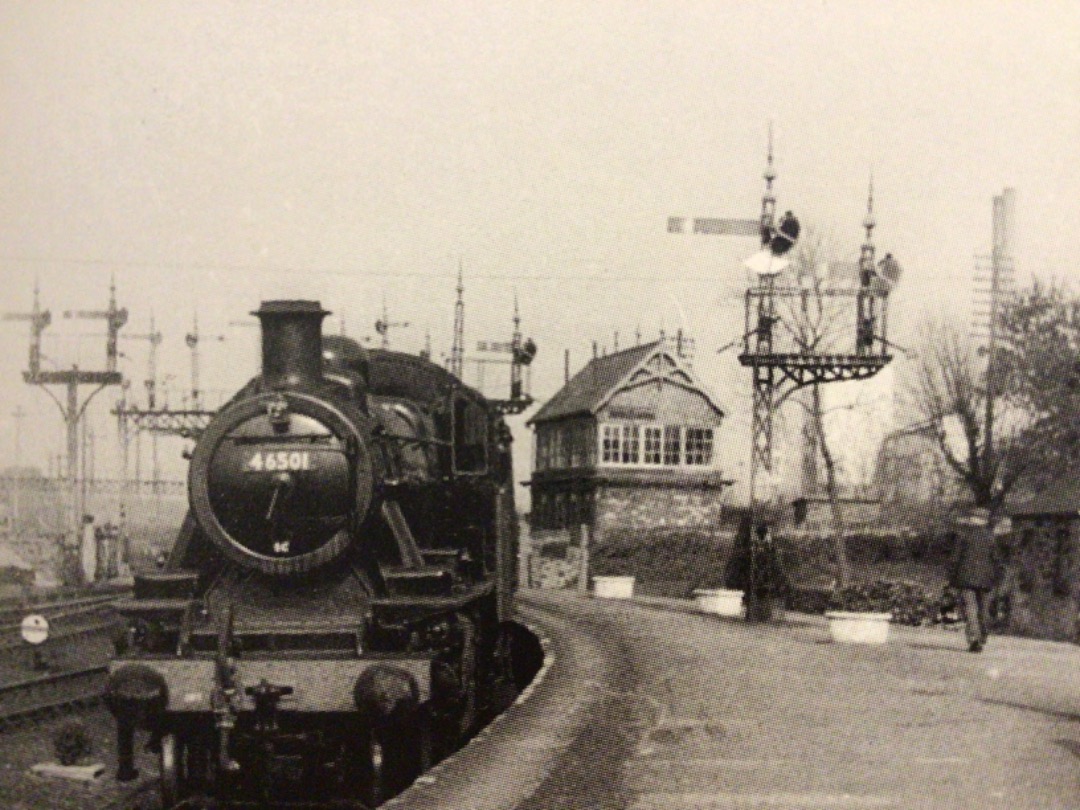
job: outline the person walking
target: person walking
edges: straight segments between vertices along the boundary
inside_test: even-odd
[[[949,584],[959,592],[959,606],[964,620],[966,637],[971,652],[981,652],[987,641],[991,593],[1002,576],[1002,561],[992,528],[990,510],[981,507],[973,510],[968,516],[957,521],[961,526],[952,554],[949,572]]]

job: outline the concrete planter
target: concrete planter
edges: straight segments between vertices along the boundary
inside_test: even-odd
[[[616,599],[629,599],[633,597],[635,577],[631,576],[597,576],[593,578],[594,584],[594,594],[597,598]]]
[[[693,593],[697,606],[702,612],[729,617],[740,617],[744,616],[743,595],[742,591],[726,589],[697,589]]]
[[[833,641],[841,643],[864,644],[883,644],[887,641],[892,613],[829,611],[825,615],[829,621],[829,628]]]

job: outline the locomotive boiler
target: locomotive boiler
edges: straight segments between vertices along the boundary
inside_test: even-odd
[[[313,805],[375,806],[464,741],[484,717],[509,700],[523,677],[513,662],[515,630],[511,620],[517,548],[509,429],[495,406],[441,367],[409,354],[364,349],[348,338],[321,335],[325,312],[315,301],[266,301],[256,313],[262,327],[262,369],[215,416],[195,445],[189,468],[189,510],[163,569],[136,577],[134,597],[118,605],[125,624],[112,665],[105,699],[117,722],[119,780],[136,778],[135,731],[149,731],[148,744],[158,754],[164,807],[207,800],[214,806]]]

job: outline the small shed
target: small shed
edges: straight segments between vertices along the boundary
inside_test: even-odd
[[[1057,478],[1042,489],[1017,498],[1008,510],[1012,523],[1009,576],[1004,589],[1009,599],[1009,626],[1014,632],[1080,642],[1080,504],[1080,483],[1073,474]]]
[[[731,483],[723,477],[716,449],[716,434],[724,418],[723,410],[697,377],[676,341],[660,340],[593,359],[564,385],[528,422],[535,429],[531,526],[534,539],[575,534],[584,524],[597,544],[617,533],[629,534],[655,528],[676,529],[715,527],[721,510],[723,489]]]

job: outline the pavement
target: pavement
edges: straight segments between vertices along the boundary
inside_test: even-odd
[[[824,618],[788,613],[783,622],[761,625],[700,614],[689,601],[651,598],[628,601],[603,600],[561,592],[529,592],[525,601],[579,617],[584,622],[608,621],[635,650],[636,693],[625,697],[637,707],[636,745],[621,765],[622,785],[619,804],[635,810],[783,808],[1080,808],[1080,646],[993,635],[983,653],[968,653],[961,630],[891,626],[888,642],[878,646],[833,643]],[[576,799],[566,794],[548,806],[609,806],[578,784]],[[546,784],[551,791],[558,783],[558,768]]]

